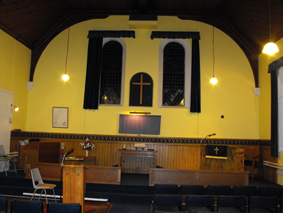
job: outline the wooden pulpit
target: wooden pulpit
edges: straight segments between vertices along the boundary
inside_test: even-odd
[[[85,170],[84,165],[65,165],[64,163],[63,168],[63,203],[80,203],[81,205],[81,212],[83,213],[84,211],[84,206],[85,188],[86,184],[85,179]]]

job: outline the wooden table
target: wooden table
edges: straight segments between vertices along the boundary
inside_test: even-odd
[[[153,158],[154,163],[153,166],[155,169],[156,167],[156,161],[157,151],[153,150],[136,150],[120,149],[118,150],[119,156],[118,163],[118,167],[121,167],[121,171],[122,169],[122,158],[125,157],[138,157]]]

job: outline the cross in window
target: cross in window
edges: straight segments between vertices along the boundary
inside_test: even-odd
[[[140,104],[142,104],[142,100],[143,88],[144,85],[151,85],[151,83],[144,83],[143,80],[143,74],[140,75],[141,79],[140,77],[140,82],[134,82],[131,84],[136,85],[140,85]]]

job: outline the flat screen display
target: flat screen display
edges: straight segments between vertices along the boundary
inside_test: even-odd
[[[156,135],[160,135],[161,116],[155,115],[132,115],[120,114],[119,123],[119,133],[126,134],[141,134]]]

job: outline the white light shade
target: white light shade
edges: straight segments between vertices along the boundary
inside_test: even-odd
[[[61,78],[65,81],[69,80],[69,76],[66,74],[64,74],[64,76],[63,74]]]
[[[17,111],[20,109],[17,107],[15,107],[14,110]]]
[[[276,44],[272,42],[268,42],[270,43],[267,43],[264,47],[262,52],[269,55],[273,55],[273,54],[278,52],[279,50]]]
[[[212,84],[215,84],[219,81],[214,77],[213,76],[210,80],[211,85]]]

